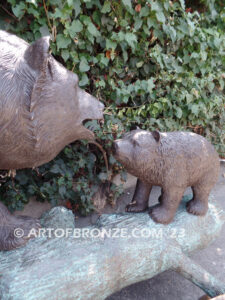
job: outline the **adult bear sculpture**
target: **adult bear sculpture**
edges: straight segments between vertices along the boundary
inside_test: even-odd
[[[78,139],[94,140],[94,134],[83,126],[83,121],[87,119],[102,119],[104,105],[91,95],[79,88],[77,75],[67,70],[49,54],[49,38],[45,37],[38,40],[34,43],[30,45],[23,40],[15,36],[4,31],[0,31],[0,153],[0,168],[5,170],[37,167],[51,160],[68,144]],[[12,216],[3,204],[0,204],[0,250],[9,250],[23,245],[28,240],[28,233],[31,228],[39,229],[39,222],[29,217],[16,217]],[[16,237],[14,231],[17,227],[22,229],[24,233],[23,237]]]
[[[211,190],[217,180],[219,172],[219,161],[218,154],[210,143],[203,137],[194,133],[188,132],[175,132],[161,133],[157,131],[151,132],[140,130],[135,130],[126,134],[123,139],[114,141],[113,150],[116,159],[124,165],[127,171],[138,178],[135,192],[132,201],[125,209],[129,212],[140,212],[145,211],[148,207],[148,201],[152,186],[162,186],[162,194],[159,200],[161,202],[150,209],[149,213],[155,222],[167,224],[172,221],[177,208],[187,187],[191,185],[193,192],[194,198],[187,203],[187,212],[197,215],[205,215],[208,208],[208,197]]]

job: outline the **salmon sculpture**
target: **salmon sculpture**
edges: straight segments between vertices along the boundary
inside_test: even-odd
[[[31,45],[16,36],[0,30],[0,169],[4,170],[30,168],[37,167],[53,159],[66,145],[79,139],[94,140],[94,134],[83,126],[83,122],[88,119],[103,119],[104,105],[91,95],[79,88],[77,75],[66,69],[49,54],[49,37],[43,37]],[[10,250],[24,245],[29,238],[31,229],[37,230],[40,226],[38,220],[29,217],[13,216],[4,205],[0,202],[0,250]],[[15,231],[18,227],[23,231],[23,235],[19,237],[15,235]]]

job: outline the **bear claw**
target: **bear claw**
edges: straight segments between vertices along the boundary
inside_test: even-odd
[[[2,229],[0,233],[0,250],[10,250],[19,248],[25,245],[29,239],[31,239],[37,237],[41,226],[38,220],[39,219],[34,219],[30,217],[24,216],[11,216],[11,217],[8,223],[2,224],[1,225]]]
[[[134,213],[142,212],[146,211],[147,207],[146,205],[141,205],[136,202],[131,202],[131,203],[127,205],[125,210],[127,211],[125,212],[136,212]]]
[[[162,205],[158,204],[150,208],[148,214],[149,212],[150,217],[157,223],[165,224],[169,224],[172,221],[173,217],[169,213],[168,209],[164,208]]]
[[[193,199],[191,200],[187,203],[186,208],[188,212],[194,215],[200,216],[204,216],[207,212],[208,208],[207,203],[206,203],[196,200]]]

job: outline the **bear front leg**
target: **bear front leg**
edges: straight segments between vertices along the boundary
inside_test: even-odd
[[[160,203],[154,206],[149,209],[149,214],[156,223],[167,224],[168,224],[173,220],[176,210],[180,203],[184,193],[185,189],[178,188],[172,187],[168,187],[170,188],[164,188],[162,192],[161,199]]]
[[[21,246],[25,245],[28,240],[36,236],[40,227],[41,227],[39,221],[30,217],[24,216],[13,216],[4,205],[0,202],[0,251],[6,250],[10,250],[21,247]]]
[[[151,185],[145,183],[139,179],[138,178],[137,182],[133,198],[131,203],[126,206],[126,211],[129,212],[141,212],[145,211],[148,207],[148,203],[149,197],[151,190],[152,186],[149,186]]]

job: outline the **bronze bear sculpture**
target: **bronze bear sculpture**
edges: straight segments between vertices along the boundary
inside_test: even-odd
[[[83,121],[89,119],[102,119],[104,105],[91,95],[79,88],[77,75],[66,69],[49,54],[49,37],[43,37],[31,45],[16,36],[0,30],[0,152],[0,169],[7,170],[13,169],[32,168],[39,166],[51,160],[68,144],[78,139],[94,140],[94,134],[83,126]],[[29,217],[16,217],[11,214],[4,205],[0,202],[0,250],[9,250],[18,247],[26,243],[31,228],[39,229],[39,222]],[[23,229],[24,233],[23,237],[16,237],[13,232],[17,228]]]
[[[159,199],[160,203],[150,208],[149,213],[153,220],[158,223],[167,224],[172,221],[184,193],[188,186],[192,187],[193,193],[193,199],[187,203],[187,211],[192,214],[202,216],[206,214],[208,207],[208,197],[211,190],[218,178],[219,170],[219,157],[213,146],[203,137],[197,134],[189,132],[171,132],[161,133],[157,131],[151,132],[140,130],[134,130],[125,135],[122,139],[116,140],[113,144],[113,150],[115,158],[123,165],[127,171],[138,178],[136,187],[132,201],[126,208],[126,212],[141,212],[147,210],[149,197],[153,185],[162,187],[162,194]]]

